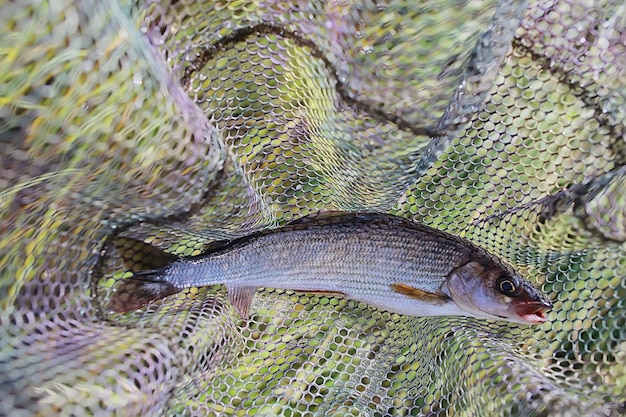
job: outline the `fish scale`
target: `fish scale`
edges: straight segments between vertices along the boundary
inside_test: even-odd
[[[400,281],[431,291],[438,289],[451,271],[470,260],[467,248],[455,247],[449,243],[419,236],[420,230],[411,230],[412,233],[399,233],[391,227],[373,227],[370,222],[359,221],[356,217],[350,224],[354,233],[335,236],[331,227],[325,226],[313,231],[293,230],[250,238],[247,244],[235,249],[226,249],[217,253],[203,256],[191,271],[184,259],[168,267],[168,281],[177,288],[212,285],[221,283],[255,285],[274,288],[297,288],[303,290],[319,290],[322,281],[326,290],[352,294],[355,289],[376,288]],[[353,278],[363,276],[374,273],[379,279],[357,281]],[[372,239],[372,229],[380,234]],[[272,271],[267,276],[263,271]]]

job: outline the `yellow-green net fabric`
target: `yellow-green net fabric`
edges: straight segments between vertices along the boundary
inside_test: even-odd
[[[622,1],[352,1],[205,1],[139,2],[3,0],[0,9],[0,416],[154,415],[213,416],[223,415],[490,416],[617,416],[626,414],[626,7]],[[257,292],[248,323],[241,321],[220,287],[190,289],[127,314],[113,313],[107,308],[119,280],[126,277],[120,253],[111,242],[117,236],[131,236],[178,255],[198,254],[213,241],[272,227],[320,210],[391,212],[471,239],[509,262],[555,302],[546,323],[536,327],[465,318],[419,318],[396,315],[341,298],[269,289]]]

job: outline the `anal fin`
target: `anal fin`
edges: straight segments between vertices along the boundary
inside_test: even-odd
[[[400,283],[395,283],[390,285],[393,291],[397,292],[415,299],[433,304],[442,304],[450,300],[447,296],[429,292],[416,288],[406,284]]]
[[[244,320],[248,320],[250,308],[258,287],[254,286],[227,286],[228,294],[230,302]]]

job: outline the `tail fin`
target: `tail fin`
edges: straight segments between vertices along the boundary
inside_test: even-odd
[[[125,265],[133,276],[122,281],[117,284],[108,305],[109,309],[117,313],[132,311],[140,308],[151,302],[181,291],[163,279],[168,265],[178,259],[178,258],[144,242],[133,238],[119,237],[114,243]]]

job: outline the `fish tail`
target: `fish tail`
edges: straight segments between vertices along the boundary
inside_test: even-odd
[[[109,310],[119,313],[127,312],[141,308],[153,301],[178,293],[181,290],[165,280],[167,266],[178,258],[144,242],[130,238],[122,237],[115,240],[115,244],[121,257],[132,276],[117,283],[108,305]]]
[[[167,282],[163,281],[147,279],[147,276],[135,276],[126,279],[117,284],[108,305],[109,310],[119,313],[127,312],[139,309],[152,302],[177,293],[181,290],[175,287]]]

